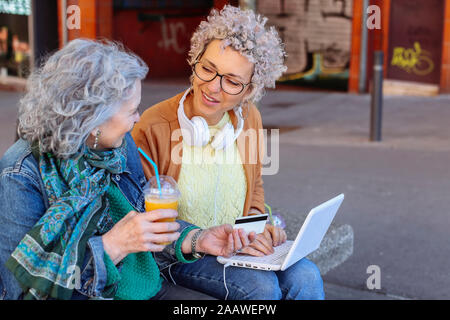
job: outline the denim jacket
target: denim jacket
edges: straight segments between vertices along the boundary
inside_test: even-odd
[[[0,299],[20,299],[22,295],[22,290],[12,273],[5,267],[5,263],[24,236],[37,222],[41,216],[45,213],[49,206],[44,185],[40,173],[38,163],[31,152],[30,144],[24,140],[20,140],[10,147],[0,160]],[[102,293],[107,279],[107,273],[103,258],[104,250],[101,236],[94,236],[89,239],[81,275],[80,286],[74,290],[73,299],[101,298]],[[146,182],[137,148],[129,132],[125,138],[127,142],[127,165],[124,173],[112,176],[112,180],[119,188],[137,212],[144,212],[145,203],[142,189]],[[175,256],[175,242],[164,250],[156,260],[161,268],[163,263],[168,264],[177,260]],[[177,221],[180,225],[180,232],[191,225],[184,221]]]

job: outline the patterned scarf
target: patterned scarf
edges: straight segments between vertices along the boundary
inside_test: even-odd
[[[121,147],[107,151],[98,151],[85,147],[75,159],[59,159],[48,153],[40,155],[39,161],[41,174],[49,201],[49,207],[45,213],[21,241],[12,254],[6,264],[9,270],[13,273],[23,289],[25,299],[45,299],[49,297],[60,299],[71,299],[74,289],[80,282],[80,275],[88,239],[95,234],[99,220],[109,207],[106,193],[111,181],[111,174],[119,174],[123,172],[126,166],[126,144],[125,140]]]

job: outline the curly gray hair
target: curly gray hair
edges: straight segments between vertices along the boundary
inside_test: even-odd
[[[227,5],[219,12],[213,8],[206,21],[202,21],[192,37],[188,63],[192,66],[199,59],[206,49],[207,45],[212,41],[216,39],[223,40],[222,47],[230,46],[248,59],[255,67],[252,79],[253,90],[250,99],[256,102],[260,100],[265,93],[265,87],[271,88],[275,87],[275,81],[285,72],[287,68],[284,64],[284,60],[286,56],[282,42],[276,30],[273,26],[266,29],[265,26],[267,18],[260,15],[256,14],[251,10],[242,10],[236,7]]]
[[[69,42],[66,46],[49,57],[45,63],[31,74],[27,83],[27,93],[21,100],[19,104],[19,119],[18,132],[20,137],[32,143],[37,141],[41,152],[50,152],[61,158],[67,158],[75,155],[86,141],[91,131],[106,121],[119,110],[122,101],[126,100],[135,91],[135,81],[144,79],[148,71],[148,67],[143,60],[136,55],[125,50],[121,44],[105,40],[101,41],[82,39],[77,39]]]

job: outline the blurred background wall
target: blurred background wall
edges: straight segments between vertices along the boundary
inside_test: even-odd
[[[431,94],[450,92],[450,0],[214,0],[45,0],[0,0],[0,86],[9,88],[15,84],[23,84],[31,68],[47,55],[71,40],[79,37],[94,38],[106,38],[120,41],[143,58],[149,65],[152,71],[149,76],[156,78],[170,78],[185,77],[191,72],[186,62],[190,38],[196,27],[208,14],[212,8],[220,9],[227,4],[250,8],[268,17],[268,24],[277,28],[284,42],[288,56],[286,62],[288,70],[278,82],[296,87],[314,87],[358,93],[370,92],[373,73],[373,53],[378,50],[384,52],[385,90],[401,90],[403,86],[413,86],[416,92],[422,91]],[[368,28],[367,20],[379,22],[379,28]],[[378,12],[369,9],[376,5]]]

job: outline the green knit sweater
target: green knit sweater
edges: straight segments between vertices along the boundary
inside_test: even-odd
[[[158,266],[155,261],[151,252],[141,252],[129,254],[121,261],[122,266],[119,270],[110,258],[105,251],[104,256],[104,260],[107,272],[107,282],[104,288],[115,288],[114,300],[147,300],[156,295],[161,288],[162,278]],[[122,193],[114,183],[111,183],[107,193],[110,206],[110,215],[114,224],[123,218],[126,214],[134,209],[130,204]],[[191,227],[185,229],[177,241],[176,250],[177,259],[183,262],[193,262],[198,259],[186,260],[181,252],[181,244],[188,232],[197,227]]]

